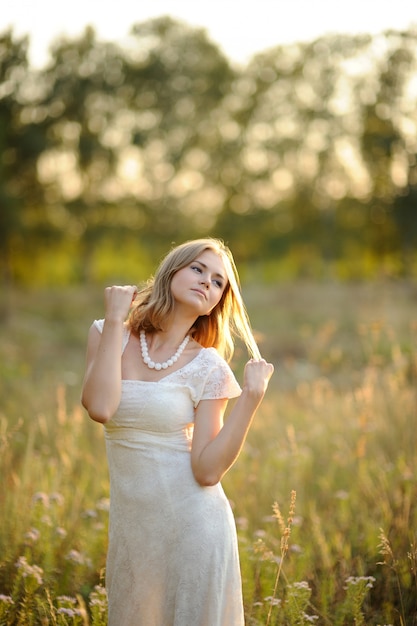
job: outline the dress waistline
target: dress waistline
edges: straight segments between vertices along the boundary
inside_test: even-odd
[[[192,426],[175,431],[163,432],[158,431],[142,430],[135,428],[120,426],[105,426],[104,430],[105,434],[106,441],[120,441],[141,444],[148,444],[153,445],[157,444],[159,446],[180,448],[190,450],[192,439]]]

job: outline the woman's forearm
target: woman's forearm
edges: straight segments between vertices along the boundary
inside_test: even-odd
[[[122,373],[121,368],[122,343],[123,339],[123,320],[106,318],[102,332],[96,350],[89,363],[83,385],[82,396],[82,403],[92,419],[104,423],[108,421],[114,414],[120,402]]]
[[[216,436],[204,447],[200,453],[192,458],[193,473],[197,481],[203,485],[213,485],[220,481],[224,475],[236,460],[244,444],[249,430],[257,409],[261,403],[264,393],[255,392],[244,388],[241,395],[237,400],[225,423]]]

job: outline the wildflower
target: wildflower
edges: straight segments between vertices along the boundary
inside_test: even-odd
[[[64,558],[68,561],[69,561],[76,565],[83,565],[89,568],[93,567],[92,566],[92,560],[77,550],[73,549],[71,551],[66,554]]]
[[[0,624],[12,623],[8,619],[8,615],[10,611],[10,607],[15,604],[11,596],[0,594]]]
[[[70,596],[63,595],[57,597],[57,602],[60,604],[69,604],[73,606],[75,606],[77,602],[78,601],[74,598]]]
[[[45,508],[49,508],[50,501],[49,498],[48,494],[47,494],[43,492],[37,492],[33,495],[32,499],[32,503],[35,504],[39,503],[43,505]]]
[[[239,529],[243,531],[248,529],[248,521],[246,517],[237,517],[235,521],[236,521],[236,525],[238,528]]]
[[[67,536],[67,532],[64,528],[60,527],[58,527],[55,529],[55,533],[61,538],[65,538]]]
[[[267,547],[265,543],[262,539],[258,538],[258,539],[253,546],[254,554],[260,555],[260,560],[264,561],[275,562],[276,558],[272,551]]]
[[[335,498],[339,499],[340,500],[346,500],[349,498],[349,494],[347,491],[343,490],[338,490],[335,494]]]
[[[106,591],[104,587],[100,585],[96,585],[90,596],[89,603],[90,608],[92,616],[92,624],[98,624],[107,623],[107,595]]]
[[[25,535],[25,539],[33,543],[39,540],[40,536],[40,532],[39,530],[35,528],[31,528]]]
[[[109,498],[103,498],[99,500],[96,505],[97,510],[105,511],[108,512],[110,508],[110,502]]]
[[[289,550],[294,553],[297,554],[302,554],[303,552],[303,550],[301,546],[297,544],[292,544],[289,546]]]
[[[74,549],[72,549],[65,557],[65,559],[74,563],[75,564],[81,565],[85,564],[85,557],[78,551]]]
[[[278,606],[281,604],[281,600],[276,598],[272,596],[267,596],[269,597],[265,597],[264,600],[269,603],[270,603],[271,606]]]
[[[307,581],[298,581],[288,585],[288,590],[285,608],[285,614],[291,624],[302,623],[306,623],[307,618],[310,623],[318,618],[310,619],[314,616],[309,616],[306,612],[311,594],[311,590]],[[299,621],[301,616],[302,618],[303,622]]]
[[[57,608],[57,613],[60,614],[65,615],[69,617],[81,617],[83,616],[83,612],[79,609],[75,608],[74,609],[70,608],[62,607],[58,609]]]
[[[51,503],[54,503],[58,505],[58,506],[62,506],[64,503],[64,496],[58,492],[54,492],[50,494],[49,498]]]
[[[89,603],[90,605],[90,607],[96,606],[101,607],[103,606],[103,600],[95,597],[96,598],[92,598]]]
[[[346,584],[345,589],[347,590],[346,597],[344,601],[343,608],[345,615],[353,618],[353,622],[359,626],[365,625],[364,617],[361,609],[366,596],[369,589],[372,589],[375,578],[371,576],[368,577],[362,576],[355,577],[351,576],[346,579]]]
[[[26,557],[22,556],[21,555],[15,565],[18,569],[23,569],[27,567],[28,565]]]
[[[254,554],[263,554],[266,550],[267,549],[264,541],[260,538],[258,538],[256,542],[253,544],[253,548]]]
[[[0,594],[0,603],[12,605],[14,602],[11,596]]]
[[[348,589],[348,585],[353,585],[360,586],[366,589],[372,589],[373,587],[373,583],[374,583],[376,579],[372,576],[365,577],[363,576],[355,577],[351,576],[346,579],[346,581],[347,585],[343,588]]]
[[[37,583],[39,585],[43,584],[43,580],[42,577],[43,571],[40,567],[36,565],[32,565],[28,564],[27,559],[21,555],[15,565],[20,572],[20,573],[23,578],[27,578],[32,577]]]
[[[69,617],[73,617],[75,616],[75,612],[74,609],[62,607],[60,607],[57,611],[58,615],[59,614],[65,615]]]
[[[301,582],[295,582],[291,585],[289,586],[292,587],[294,589],[300,589],[298,590],[305,589],[310,590],[310,588],[308,582],[304,581],[299,581]]]

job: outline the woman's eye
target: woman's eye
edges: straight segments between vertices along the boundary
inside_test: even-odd
[[[191,269],[199,273],[201,273],[202,270],[201,269],[199,266],[191,266]]]

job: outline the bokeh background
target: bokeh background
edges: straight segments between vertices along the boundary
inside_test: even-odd
[[[103,315],[102,291],[107,283],[142,283],[171,245],[200,236],[222,237],[233,251],[241,276],[243,293],[262,352],[277,368],[244,450],[224,482],[238,526],[247,625],[417,625],[417,411],[416,384],[417,362],[417,31],[414,1],[342,3],[322,1],[192,2],[112,3],[91,1],[79,6],[17,0],[0,11],[0,401],[0,624],[60,624],[105,625],[103,581],[107,536],[108,481],[101,427],[89,421],[79,405],[86,336],[92,320]],[[232,364],[239,378],[247,355],[239,344]]]
[[[229,242],[243,271],[250,267],[260,276],[271,279],[306,277],[345,279],[408,276],[415,273],[416,218],[416,30],[411,21],[411,3],[371,3],[331,9],[331,3],[294,2],[291,11],[280,2],[247,3],[239,10],[234,2],[203,4],[199,10],[189,2],[177,3],[176,12],[128,24],[120,16],[127,6],[92,3],[69,10],[45,3],[15,3],[5,11],[12,23],[1,34],[1,276],[14,284],[65,284],[146,276],[170,243],[213,233]],[[102,38],[95,30],[94,19],[108,31],[110,18],[126,34],[118,39]],[[209,23],[227,21],[228,29],[213,32],[223,39],[218,43],[203,24],[211,16]],[[376,32],[376,24],[397,21],[404,27]],[[264,30],[268,35],[269,47],[259,48]],[[307,23],[315,37],[307,41]],[[228,44],[236,58],[226,56]],[[276,46],[271,43],[276,28]],[[78,22],[80,31],[71,35]],[[365,19],[372,27],[366,32]]]

